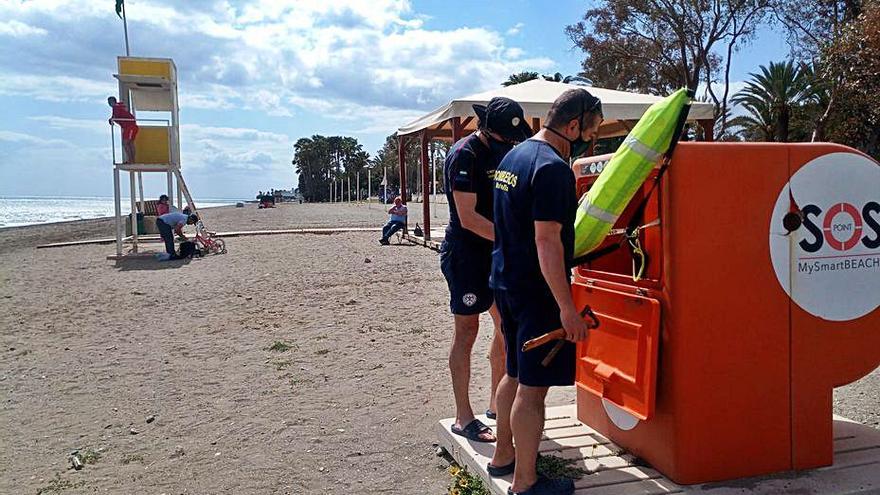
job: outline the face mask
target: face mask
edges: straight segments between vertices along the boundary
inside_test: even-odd
[[[509,143],[497,140],[487,135],[487,141],[489,145],[489,149],[498,162],[513,148],[513,145]]]
[[[570,153],[569,158],[573,159],[579,157],[589,149],[590,142],[582,139],[582,129],[583,131],[581,120],[579,120],[580,131],[577,138],[573,139],[569,139],[561,133],[554,129],[547,127],[544,128],[553,133],[566,140],[570,146]]]

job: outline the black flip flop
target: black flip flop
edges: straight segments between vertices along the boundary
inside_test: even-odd
[[[497,418],[497,413],[492,411],[489,409],[487,409],[485,413],[487,419],[496,420]]]
[[[451,427],[452,433],[462,436],[476,442],[489,443],[495,442],[495,440],[485,440],[480,438],[480,434],[487,432],[494,434],[490,428],[477,419],[474,419],[463,428],[457,428],[454,423]]]
[[[574,492],[574,482],[567,478],[551,479],[541,476],[539,476],[536,482],[527,490],[523,492],[514,492],[508,487],[507,495],[572,495]]]
[[[490,476],[495,477],[500,477],[505,476],[514,472],[515,468],[515,460],[509,464],[505,466],[493,466],[490,462],[487,466],[487,471]]]

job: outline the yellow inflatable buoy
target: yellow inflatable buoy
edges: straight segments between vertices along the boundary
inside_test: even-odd
[[[575,258],[579,257],[597,248],[604,240],[635,193],[642,185],[656,164],[669,148],[676,130],[681,112],[690,101],[687,89],[680,89],[649,108],[631,131],[602,171],[590,190],[581,198],[575,221]]]

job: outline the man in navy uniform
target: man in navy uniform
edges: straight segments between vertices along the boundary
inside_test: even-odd
[[[494,475],[515,474],[509,494],[571,494],[575,490],[571,480],[538,478],[536,471],[536,458],[544,424],[544,402],[549,386],[573,386],[575,375],[575,342],[586,338],[588,327],[575,306],[570,291],[570,279],[574,246],[574,223],[577,206],[575,178],[568,161],[585,152],[602,121],[601,102],[584,89],[574,89],[565,92],[554,102],[546,118],[544,129],[512,150],[496,169],[494,204],[495,235],[491,281],[502,322],[507,349],[506,374],[499,385],[497,393],[497,446],[488,470]],[[554,345],[546,345],[526,353],[521,350],[523,342],[559,328],[565,329],[567,342],[547,368],[540,363]]]
[[[493,177],[496,166],[515,144],[528,138],[532,131],[525,121],[522,108],[513,100],[498,97],[491,100],[487,106],[477,105],[472,106],[479,120],[478,130],[455,143],[447,155],[444,169],[445,187],[450,215],[440,256],[442,270],[450,291],[450,309],[454,316],[454,336],[449,355],[449,362],[456,407],[456,417],[451,431],[475,441],[494,442],[495,437],[490,428],[474,417],[469,396],[471,353],[478,331],[480,314],[489,311],[493,319],[495,332],[489,354],[492,377],[490,400],[487,416],[494,419],[496,387],[504,373],[504,345],[500,330],[500,319],[493,303],[493,293],[489,286],[492,244],[494,238],[493,215]]]

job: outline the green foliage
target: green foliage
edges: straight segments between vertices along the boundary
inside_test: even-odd
[[[372,161],[375,179],[372,191],[377,191],[383,176],[383,172],[387,170],[388,184],[389,190],[395,191],[399,189],[400,181],[398,148],[399,138],[395,135],[390,135]],[[406,138],[405,156],[407,179],[407,189],[409,194],[421,191],[421,141],[415,137]],[[429,163],[436,164],[438,187],[437,192],[442,191],[443,183],[443,163],[446,155],[452,144],[444,141],[429,140],[428,155]],[[433,174],[433,166],[429,172]]]
[[[792,115],[802,111],[814,93],[810,85],[810,80],[801,69],[790,60],[786,62],[771,62],[768,67],[760,65],[760,73],[750,73],[751,78],[746,84],[745,88],[736,94],[731,101],[742,106],[747,114],[731,120],[732,125],[740,129],[745,138],[752,140],[789,142],[790,138]]]
[[[39,495],[54,495],[61,494],[67,490],[74,490],[82,487],[86,484],[86,480],[73,481],[70,479],[62,479],[59,474],[54,479],[50,480],[47,486],[38,489],[36,493]]]
[[[579,462],[575,459],[565,459],[551,455],[539,455],[536,464],[538,474],[550,479],[567,478],[575,481],[590,473],[574,465]],[[469,473],[466,468],[460,467],[456,464],[451,464],[447,471],[453,478],[448,488],[448,495],[490,495],[490,491],[485,486],[480,478]]]
[[[585,13],[581,21],[566,27],[565,31],[574,44],[584,52],[583,71],[581,75],[601,87],[665,95],[683,86],[696,88],[698,84],[715,82],[718,77],[727,78],[726,65],[735,51],[753,38],[756,28],[768,14],[769,0],[697,2],[669,2],[665,0],[601,0]]]
[[[101,457],[101,453],[90,448],[88,448],[78,453],[83,464],[96,464]]]
[[[852,146],[880,159],[880,0],[864,1],[859,15],[836,31],[837,35],[833,40],[824,44],[821,53],[821,64],[826,80],[831,81],[829,114],[824,130],[827,139]]]
[[[585,475],[589,474],[589,472],[579,467],[573,465],[579,461],[575,459],[565,459],[551,455],[539,455],[537,462],[537,472],[542,475],[550,479],[563,478],[568,478],[574,480],[579,480]]]
[[[285,352],[292,348],[293,346],[285,342],[281,341],[275,341],[273,344],[266,348],[266,350],[276,352]]]
[[[126,454],[122,456],[121,461],[122,465],[127,465],[133,463],[144,463],[144,456],[140,454]]]
[[[538,72],[524,71],[516,74],[511,74],[506,81],[501,84],[505,87],[518,84],[532,80],[538,79]]]
[[[471,475],[467,470],[456,465],[451,465],[447,471],[451,474],[453,478],[448,488],[448,495],[491,495],[489,491],[485,486],[479,477]]]
[[[315,135],[310,138],[301,138],[294,144],[294,154],[292,162],[299,177],[299,189],[306,200],[312,202],[329,201],[332,187],[335,181],[338,194],[345,190],[350,179],[352,187],[355,187],[358,172],[366,180],[363,170],[369,163],[369,155],[358,142],[356,138],[340,136],[327,137],[319,135]]]

